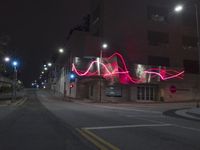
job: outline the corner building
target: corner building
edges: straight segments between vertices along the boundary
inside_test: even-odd
[[[93,60],[95,58],[99,57],[101,48],[103,53],[103,58],[111,55],[116,51],[123,55],[129,71],[136,72],[134,65],[146,66],[149,68],[155,66],[172,70],[183,70],[185,71],[183,79],[178,78],[174,78],[164,81],[157,77],[149,81],[136,84],[131,83],[127,84],[116,83],[110,84],[104,79],[100,81],[98,77],[77,77],[75,85],[70,91],[70,96],[80,98],[92,99],[96,101],[100,100],[100,96],[103,101],[177,101],[188,101],[197,99],[199,96],[199,55],[197,45],[197,37],[195,11],[193,4],[196,1],[186,4],[191,6],[178,13],[173,11],[174,7],[177,3],[172,0],[167,1],[159,0],[142,0],[138,1],[132,0],[128,0],[124,1],[120,0],[92,0],[91,3],[90,26],[89,32],[77,31],[73,32],[68,42],[68,47],[71,51],[75,61],[79,60],[83,66],[85,63],[85,70],[89,59]],[[108,44],[108,48],[104,50],[100,47],[104,41]]]

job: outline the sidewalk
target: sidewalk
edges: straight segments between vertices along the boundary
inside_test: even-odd
[[[194,108],[196,107],[193,108],[183,109],[175,111],[175,114],[182,117],[189,119],[195,120],[196,121],[200,121],[200,108]]]
[[[17,95],[16,100],[12,100],[12,93],[1,93],[0,96],[0,106],[16,105],[18,105],[20,103],[25,99],[25,91],[23,90],[18,92],[17,91]]]

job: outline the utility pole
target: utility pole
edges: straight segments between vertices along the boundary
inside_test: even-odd
[[[199,12],[198,5],[196,2],[195,7],[195,12],[196,16],[195,14],[196,18],[196,28],[197,34],[196,32],[197,36],[197,41],[198,55],[198,59],[199,63],[198,61],[199,65],[198,63],[199,70],[198,79],[198,84],[197,82],[199,91],[200,93],[200,84],[199,86],[200,78],[200,41],[199,26],[199,14],[198,10]],[[196,107],[199,107],[199,101],[200,101],[199,97],[198,97],[196,105]]]
[[[14,67],[14,71],[13,84],[13,95],[12,100],[16,100],[16,98],[17,92],[16,94],[17,90],[16,92],[17,88],[16,90],[17,84],[17,69],[15,65]]]

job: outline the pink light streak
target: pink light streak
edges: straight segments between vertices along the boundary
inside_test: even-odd
[[[145,70],[141,76],[141,78],[135,78],[131,76],[127,66],[123,57],[120,53],[114,53],[114,54],[107,58],[107,60],[108,62],[116,56],[118,58],[119,58],[122,63],[122,67],[118,66],[118,63],[114,64],[106,63],[100,62],[96,60],[91,62],[89,65],[89,67],[84,71],[78,70],[75,65],[76,64],[72,64],[72,71],[73,71],[79,76],[98,76],[98,71],[93,71],[95,72],[90,71],[94,65],[98,65],[101,67],[101,71],[100,75],[106,79],[116,77],[119,79],[120,83],[135,83],[133,84],[142,83],[145,81],[145,76],[148,74],[154,75],[150,77],[152,78],[156,78],[155,77],[159,76],[161,80],[167,80],[175,78],[182,79],[183,79],[184,71],[171,70],[171,69],[169,70],[161,68],[152,68]],[[110,68],[113,70],[111,72],[109,69]],[[110,65],[111,67],[107,67],[107,65]]]

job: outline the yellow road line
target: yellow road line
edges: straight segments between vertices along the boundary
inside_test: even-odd
[[[109,150],[107,148],[97,141],[95,141],[97,140],[93,138],[88,135],[81,130],[79,129],[76,130],[84,137],[98,148],[101,150]]]
[[[83,128],[84,129],[77,129],[77,131],[89,141],[95,145],[95,146],[101,150],[120,150],[120,149],[108,142],[101,138],[95,134],[88,130]]]

